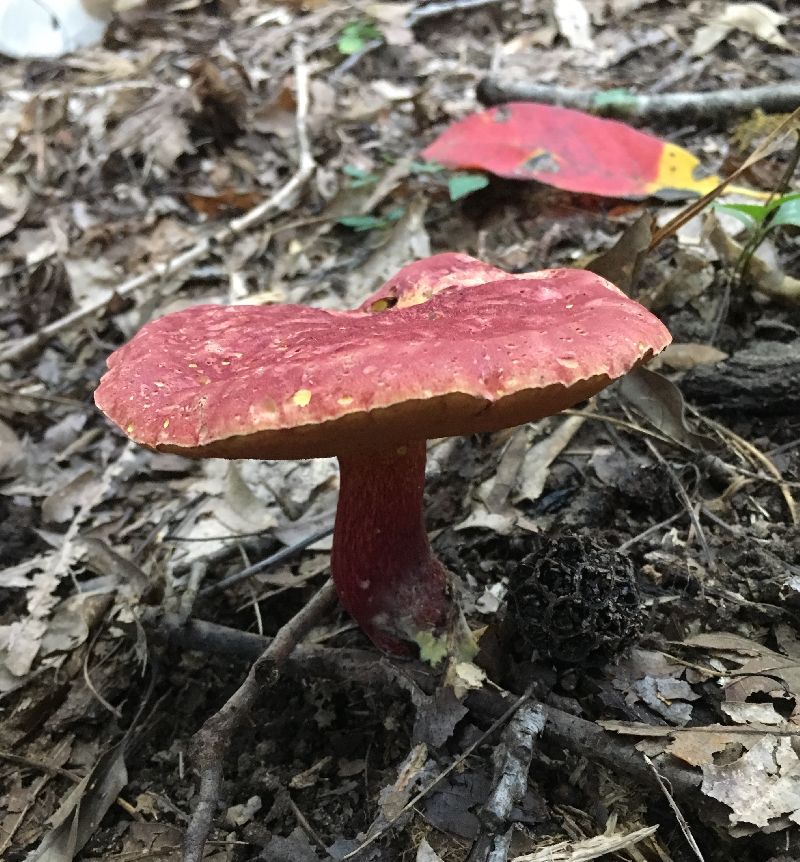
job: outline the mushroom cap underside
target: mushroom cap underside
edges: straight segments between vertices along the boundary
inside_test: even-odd
[[[300,306],[198,306],[152,321],[112,356],[95,397],[99,408],[132,439],[151,448],[197,457],[256,458],[306,458],[366,451],[413,440],[497,430],[555,413],[595,393],[670,343],[669,333],[656,317],[600,277],[582,270],[548,270],[479,284],[449,285],[420,303],[372,314],[361,310],[338,312]]]

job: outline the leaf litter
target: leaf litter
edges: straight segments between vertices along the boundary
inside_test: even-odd
[[[757,4],[716,4],[708,23],[738,45],[747,63],[729,64],[721,41],[704,48],[702,69],[691,58],[692,40],[710,36],[678,7],[655,10],[651,3],[558,3],[550,10],[482,4],[431,14],[432,4],[293,3],[272,8],[246,2],[122,8],[107,24],[105,42],[60,59],[0,65],[0,557],[0,750],[21,751],[28,764],[0,761],[0,846],[18,858],[123,858],[144,852],[175,858],[197,796],[188,748],[192,734],[241,676],[233,658],[164,650],[139,616],[161,604],[241,632],[273,633],[304,601],[328,568],[325,543],[205,598],[202,589],[315,532],[330,521],[338,491],[335,462],[197,463],[130,449],[95,415],[89,400],[108,353],[150,318],[196,302],[305,302],[329,308],[349,308],[409,260],[454,247],[518,271],[587,262],[663,315],[679,342],[652,379],[605,393],[585,411],[504,437],[456,440],[430,447],[430,523],[438,550],[460,577],[471,622],[483,629],[478,664],[451,668],[451,687],[423,690],[284,678],[226,764],[226,782],[209,858],[308,859],[345,856],[474,741],[485,722],[473,704],[496,686],[518,691],[535,679],[544,700],[602,726],[660,768],[690,775],[702,795],[690,821],[712,826],[729,857],[763,859],[764,840],[775,854],[798,851],[796,760],[800,559],[784,496],[798,480],[798,426],[793,416],[717,415],[715,404],[680,396],[683,376],[702,365],[712,374],[761,332],[782,346],[798,337],[792,227],[774,231],[710,345],[726,271],[740,255],[740,229],[720,213],[689,224],[653,251],[650,218],[670,211],[479,176],[453,188],[453,174],[422,162],[420,152],[450,124],[478,111],[476,85],[495,64],[535,71],[542,81],[583,87],[588,69],[623,87],[656,88],[669,66],[671,87],[746,87],[760,65],[783,77],[797,23]],[[522,648],[506,630],[507,586],[535,540],[562,531],[598,538],[632,557],[650,623],[646,641],[611,666],[568,668]],[[641,791],[585,754],[545,743],[531,769],[529,793],[513,818],[513,859],[591,859],[617,850],[635,859],[678,857],[670,819],[641,809]],[[489,741],[363,858],[467,859],[493,779]],[[317,170],[267,219],[216,241],[216,232],[268,201],[296,170],[296,84],[289,48],[296,35],[304,37],[311,74],[309,128]],[[730,145],[728,129],[650,129],[718,170]],[[316,628],[314,641],[332,649],[366,646],[342,615]],[[155,699],[124,761],[120,744],[146,691],[141,669],[156,672]],[[55,323],[45,340],[12,357],[8,350]],[[168,271],[175,257],[207,239],[203,253]],[[780,481],[739,439],[773,463]],[[730,424],[736,437],[715,431],[716,418]],[[718,565],[709,568],[698,526]],[[664,460],[686,493],[678,496]],[[39,772],[37,762],[72,773]]]

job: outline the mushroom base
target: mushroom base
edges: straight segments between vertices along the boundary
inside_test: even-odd
[[[409,654],[413,642],[421,646],[448,641],[462,624],[460,612],[451,595],[450,574],[432,553],[423,521],[422,502],[425,475],[426,449],[424,440],[383,451],[371,451],[340,457],[340,493],[334,531],[331,564],[333,579],[343,606],[378,647],[392,653]]]

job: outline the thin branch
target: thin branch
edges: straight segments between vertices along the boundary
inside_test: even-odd
[[[695,410],[691,410],[694,414],[715,431],[726,442],[758,463],[769,473],[773,476],[780,489],[793,525],[797,526],[799,518],[797,504],[791,492],[789,485],[784,479],[780,471],[771,459],[758,448],[725,426]]]
[[[679,825],[690,847],[700,862],[705,862],[703,855],[691,831],[689,825],[662,778],[652,761],[647,755],[643,753],[643,758],[652,771],[669,804],[675,815]]]
[[[485,104],[492,105],[512,101],[530,101],[572,108],[602,116],[645,122],[655,120],[680,120],[683,124],[701,120],[724,119],[737,114],[748,114],[757,109],[770,113],[790,113],[800,106],[800,80],[793,80],[749,88],[725,89],[702,92],[678,92],[647,95],[615,90],[585,90],[494,76],[483,78],[478,87],[478,98]]]
[[[333,583],[329,581],[298,614],[282,627],[251,667],[245,680],[217,713],[210,717],[196,734],[193,741],[194,757],[200,777],[198,801],[187,828],[183,852],[183,862],[200,862],[216,808],[223,774],[223,762],[230,743],[240,728],[263,688],[261,684],[266,676],[269,685],[277,680],[278,671],[298,643],[320,618],[335,606],[338,598]]]
[[[198,594],[202,597],[206,597],[221,591],[254,575],[266,571],[295,556],[318,541],[333,533],[333,526],[327,526],[314,532],[291,545],[286,546],[268,557],[251,565],[240,571],[202,589]]]
[[[0,362],[20,359],[42,346],[54,337],[103,312],[113,300],[125,297],[140,289],[161,281],[204,259],[220,245],[227,242],[264,221],[274,213],[283,209],[294,200],[296,194],[312,176],[315,166],[307,133],[308,97],[308,71],[300,44],[293,45],[296,91],[296,119],[299,153],[298,167],[291,178],[271,196],[241,216],[233,219],[221,228],[167,261],[157,263],[150,269],[130,279],[100,298],[44,326],[37,332],[0,347]]]
[[[503,0],[442,0],[442,2],[431,2],[415,7],[406,18],[406,26],[413,27],[423,21],[457,12],[467,11],[499,3]]]

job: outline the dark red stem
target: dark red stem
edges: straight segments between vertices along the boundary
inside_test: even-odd
[[[447,570],[432,554],[424,524],[422,509],[426,456],[425,442],[421,441],[379,452],[375,451],[340,457],[340,492],[334,532],[331,567],[334,581],[342,604],[376,645],[390,652],[405,653],[422,632],[439,636],[448,630],[455,612],[451,599]]]

